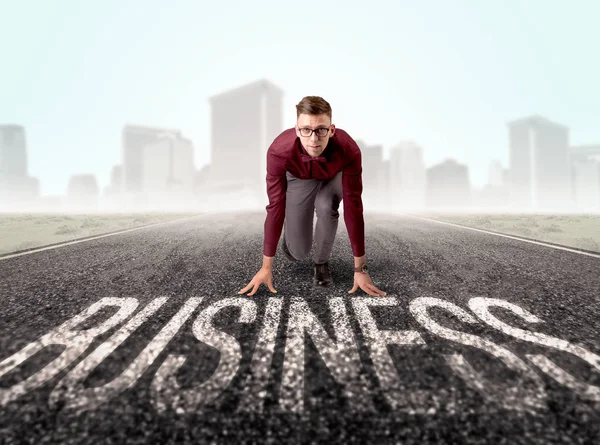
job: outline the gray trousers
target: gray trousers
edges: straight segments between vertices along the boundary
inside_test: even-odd
[[[314,235],[315,246],[313,260],[317,264],[328,262],[333,246],[338,225],[339,215],[338,209],[343,196],[342,189],[342,172],[338,173],[335,177],[329,180],[309,179],[299,179],[286,172],[287,182],[285,217],[284,224],[284,239],[292,256],[298,260],[303,260],[309,256],[313,240],[313,226],[314,216],[316,212],[317,220]]]

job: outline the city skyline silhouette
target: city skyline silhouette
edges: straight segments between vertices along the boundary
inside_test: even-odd
[[[211,157],[214,161],[200,169],[195,168],[193,142],[178,129],[127,124],[123,128],[121,141],[122,159],[111,168],[111,183],[101,188],[94,173],[78,173],[70,175],[65,196],[43,197],[40,193],[39,179],[29,176],[26,130],[20,125],[0,125],[0,191],[3,201],[1,211],[24,210],[108,211],[141,210],[201,210],[251,208],[263,208],[269,203],[263,189],[267,150],[271,143],[283,130],[283,89],[264,78],[211,96]],[[424,165],[424,148],[416,141],[401,141],[390,148],[390,155],[386,160],[382,144],[372,144],[361,139],[355,140],[362,151],[363,179],[363,202],[367,210],[397,212],[445,208],[460,210],[478,208],[496,211],[541,211],[600,212],[600,145],[569,146],[568,127],[538,115],[511,120],[508,125],[509,165],[505,167],[498,159],[490,162],[486,186],[478,189],[471,184],[468,165],[449,157],[431,166]]]
[[[292,26],[299,13],[294,7],[265,2],[229,8],[217,4],[208,14],[191,1],[180,8],[161,8],[154,4],[134,1],[99,5],[71,3],[37,6],[36,18],[31,18],[26,4],[2,6],[9,25],[0,30],[5,64],[0,85],[0,125],[22,125],[27,137],[28,176],[39,179],[40,195],[50,197],[65,195],[72,175],[93,174],[102,193],[110,185],[114,167],[122,163],[122,129],[127,125],[177,130],[192,143],[195,171],[207,170],[213,163],[210,97],[264,78],[282,89],[282,130],[295,123],[295,104],[305,95],[321,95],[333,105],[333,123],[367,146],[381,146],[384,160],[390,160],[392,147],[407,142],[422,147],[424,165],[429,169],[450,159],[468,167],[468,179],[473,189],[483,189],[489,181],[492,166],[510,167],[508,123],[535,115],[567,127],[569,147],[595,147],[600,141],[595,117],[600,115],[597,82],[600,64],[590,56],[597,32],[592,22],[596,3],[505,2],[500,5],[482,5],[476,2],[414,4],[407,2],[376,2],[367,7],[349,3],[344,8],[306,3],[306,8],[319,11],[314,22],[307,22],[301,33]],[[303,62],[303,51],[313,51],[322,47],[322,63]],[[594,168],[583,164],[579,153],[578,168],[589,176]],[[68,13],[78,15],[79,21],[68,20]],[[152,33],[144,23],[153,23]]]

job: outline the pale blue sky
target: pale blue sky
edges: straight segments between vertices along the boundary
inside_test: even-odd
[[[197,168],[210,162],[209,96],[266,77],[284,90],[284,118],[286,129],[295,123],[295,105],[304,95],[321,95],[333,105],[333,122],[357,139],[383,144],[386,157],[391,145],[410,139],[423,145],[427,167],[450,156],[468,165],[473,186],[486,184],[489,162],[495,158],[508,165],[506,121],[536,113],[569,126],[571,144],[600,143],[600,59],[598,55],[600,1],[510,0],[345,1],[335,2],[232,1],[0,0],[0,123],[24,124],[27,132],[30,174],[40,179],[42,194],[64,194],[70,174],[95,173],[102,188],[109,183],[110,168],[121,161],[120,133],[125,123],[177,128],[194,141]]]

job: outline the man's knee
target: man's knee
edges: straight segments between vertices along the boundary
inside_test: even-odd
[[[318,217],[325,217],[338,218],[339,214],[338,210],[340,205],[341,197],[335,194],[331,195],[325,195],[317,196],[317,199],[315,201],[315,210]]]
[[[293,245],[288,245],[289,250],[293,257],[297,260],[303,260],[307,258],[310,254],[311,246],[301,242]]]
[[[284,232],[284,241],[287,245],[290,254],[297,260],[302,260],[309,256],[312,245],[312,231],[305,233],[305,236],[299,236],[299,232],[290,233],[287,229]]]

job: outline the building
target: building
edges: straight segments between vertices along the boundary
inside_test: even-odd
[[[261,206],[268,204],[265,185],[266,173],[266,153],[271,143],[283,130],[283,91],[265,78],[228,91],[222,92],[209,98],[211,113],[211,158],[210,175],[205,184],[208,193],[217,194],[221,191],[230,190],[245,191],[256,199],[257,203]]]
[[[389,163],[386,163],[383,158],[383,146],[380,144],[369,145],[364,141],[359,139],[355,141],[360,148],[362,161],[362,180],[363,188],[362,197],[363,207],[366,212],[385,210],[388,204],[387,193],[389,188],[388,183],[388,174],[385,168],[389,168]]]
[[[552,122],[546,118],[536,115],[512,121],[507,124],[509,136],[510,191],[511,201],[519,210],[536,210],[553,211],[567,210],[572,207],[571,176],[569,154],[569,131],[566,126]]]
[[[122,193],[123,189],[123,169],[122,165],[115,165],[111,170],[110,178],[110,182],[104,189],[104,193],[106,197],[110,197],[117,196]]]
[[[427,206],[431,208],[441,209],[452,208],[465,208],[471,206],[471,189],[468,171],[468,167],[452,159],[447,159],[442,162],[431,167],[426,170],[427,191],[426,196]]]
[[[179,130],[173,129],[132,125],[126,125],[123,130],[122,138],[123,150],[123,158],[122,171],[118,180],[120,184],[121,201],[136,208],[162,208],[161,204],[170,205],[185,205],[185,201],[192,199],[194,171],[194,148],[192,142],[183,136]]]
[[[483,187],[472,190],[472,206],[478,209],[488,211],[492,210],[501,211],[505,211],[509,210],[508,170],[502,166],[501,162],[497,160],[490,161],[488,169],[488,181]]]
[[[170,133],[168,137],[164,137],[144,147],[142,159],[142,176],[141,187],[144,193],[146,205],[152,208],[160,209],[175,208],[185,208],[186,202],[190,203],[193,198],[194,180],[195,172],[193,143],[189,140],[184,138],[178,133]]]
[[[114,165],[111,171],[111,179],[110,186],[113,193],[117,194],[122,192],[123,188],[123,165]]]
[[[504,170],[500,161],[494,160],[490,162],[488,170],[488,185],[495,187],[500,187],[504,185]]]
[[[395,212],[413,211],[423,209],[426,205],[426,170],[423,157],[423,148],[414,142],[406,141],[398,143],[390,149],[389,197],[390,201],[390,209]]]
[[[25,130],[22,126],[16,125],[0,125],[0,174],[3,179],[16,178],[23,178],[27,176],[27,152],[26,145]]]
[[[142,186],[144,179],[143,163],[144,161],[144,148],[159,141],[164,135],[173,134],[179,134],[179,131],[175,129],[134,125],[125,125],[122,132],[122,155],[123,177],[123,192],[128,193],[144,192]]]
[[[120,210],[124,207],[123,198],[123,165],[116,165],[111,169],[110,184],[105,187],[103,193],[103,208],[106,210],[111,210],[116,211]]]
[[[600,211],[600,144],[595,145],[588,145],[572,146],[570,150],[572,181],[572,196],[575,203],[575,207],[577,211],[590,212],[596,212]]]
[[[70,177],[67,188],[67,209],[73,211],[93,212],[98,210],[99,198],[99,187],[95,176],[91,174],[81,174],[79,175],[74,175]]]
[[[29,210],[35,207],[38,203],[40,192],[40,185],[38,179],[28,175],[28,161],[26,136],[24,127],[19,125],[8,124],[6,125],[0,125],[0,210]]]
[[[571,158],[579,160],[584,159],[591,159],[600,160],[600,144],[588,144],[586,145],[570,146],[570,152]]]

